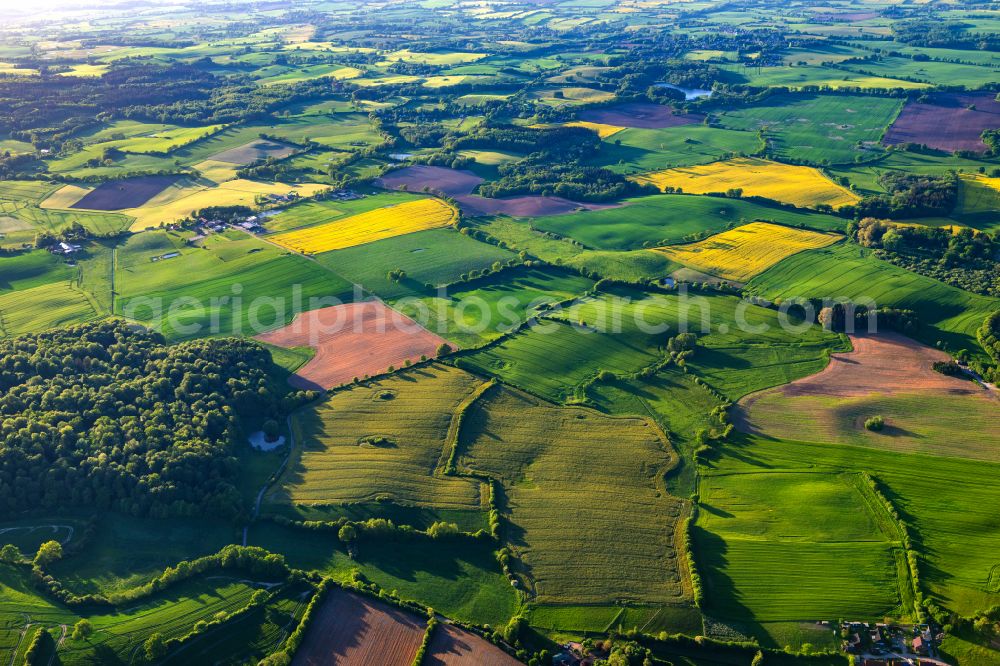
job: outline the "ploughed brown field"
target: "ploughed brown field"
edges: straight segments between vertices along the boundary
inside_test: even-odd
[[[423,663],[428,666],[521,666],[521,662],[512,657],[498,647],[475,634],[461,630],[454,626],[441,624],[435,630]]]
[[[378,601],[348,591],[333,589],[324,601],[309,626],[303,641],[292,662],[295,666],[410,666],[422,642],[425,630],[425,622],[416,616]]]
[[[674,113],[672,107],[648,103],[627,103],[603,108],[585,110],[579,114],[579,119],[585,121],[631,128],[650,129],[657,129],[699,123],[704,120],[704,115],[693,113]]]
[[[987,148],[980,138],[983,130],[1000,128],[1000,104],[993,93],[983,94],[961,94],[943,93],[935,95],[930,103],[908,102],[884,136],[885,145],[909,143],[924,144],[932,148],[949,151],[964,150],[982,152]]]
[[[780,438],[873,447],[904,452],[993,461],[1000,460],[1000,394],[966,378],[948,376],[932,370],[934,362],[949,360],[947,354],[894,333],[881,333],[877,335],[852,336],[854,352],[831,355],[830,364],[822,371],[812,376],[749,395],[740,400],[734,413],[734,422],[739,430]],[[864,423],[873,416],[881,416],[885,423],[881,430],[868,430]]]
[[[484,180],[470,171],[423,165],[415,165],[394,171],[380,178],[377,183],[385,189],[405,189],[411,192],[420,192],[427,186],[432,192],[441,193],[454,199],[466,213],[473,215],[492,215],[501,214],[517,217],[527,217],[564,214],[581,209],[595,210],[614,206],[578,202],[560,197],[546,197],[533,195],[493,198],[479,196],[471,193]]]
[[[948,361],[950,355],[896,333],[886,332],[875,335],[851,335],[854,352],[832,354],[829,365],[819,373],[773,389],[786,396],[809,395],[841,396],[845,397],[865,395],[878,392],[882,394],[909,393],[919,389],[956,394],[978,394],[982,390],[974,383],[942,374],[933,370],[934,361]]]
[[[380,301],[368,301],[327,307],[301,313],[288,326],[257,336],[261,341],[287,348],[308,346],[316,350],[315,356],[288,379],[290,384],[296,388],[307,389],[329,388],[349,382],[354,378],[386,372],[390,366],[401,367],[406,360],[417,363],[421,356],[434,357],[439,346],[447,341],[427,330],[408,317],[390,308]]]
[[[272,157],[280,159],[291,155],[295,150],[292,146],[269,140],[259,140],[212,155],[208,160],[225,162],[240,165],[249,165],[257,160]]]
[[[179,179],[176,175],[157,175],[155,176],[146,176],[116,181],[110,181],[103,183],[76,202],[70,207],[77,209],[104,210],[111,211],[138,207],[144,204]]]

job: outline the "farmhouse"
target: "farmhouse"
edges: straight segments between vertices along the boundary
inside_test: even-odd
[[[60,242],[50,248],[50,251],[54,254],[71,255],[77,252],[81,249],[80,245],[64,242]]]

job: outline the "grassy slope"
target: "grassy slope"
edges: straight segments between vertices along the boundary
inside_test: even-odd
[[[870,298],[879,306],[914,309],[922,325],[915,337],[931,345],[941,340],[952,350],[965,348],[973,352],[980,349],[974,334],[988,313],[1000,307],[1000,300],[974,295],[876,259],[856,245],[842,243],[831,247],[799,253],[779,263],[755,278],[747,286],[754,293],[770,299],[844,297],[856,300]]]

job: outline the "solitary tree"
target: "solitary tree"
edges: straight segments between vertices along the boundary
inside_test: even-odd
[[[72,640],[83,640],[90,636],[93,632],[93,628],[88,619],[80,619],[74,626],[72,634]]]
[[[338,532],[338,538],[345,543],[349,543],[357,539],[357,530],[351,525],[343,525]]]
[[[40,566],[45,566],[62,558],[63,554],[61,544],[57,541],[52,540],[44,543],[40,546],[33,560],[34,564]]]
[[[162,634],[157,632],[150,635],[144,644],[145,655],[148,661],[155,661],[163,657],[166,653],[166,646]]]
[[[10,544],[5,544],[0,550],[0,562],[8,563],[12,564],[22,561],[22,555],[17,546]]]

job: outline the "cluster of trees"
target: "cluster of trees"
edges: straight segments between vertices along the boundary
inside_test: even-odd
[[[890,221],[873,218],[865,218],[848,224],[848,234],[861,245],[876,249],[880,258],[917,273],[923,274],[972,292],[989,295],[1000,295],[1000,263],[996,259],[1000,244],[990,233],[961,228],[953,232],[949,229],[920,226],[899,226]]]
[[[479,126],[469,133],[450,142],[451,149],[470,148],[519,152],[531,155],[538,160],[562,161],[578,159],[595,153],[600,149],[601,141],[598,135],[591,130],[581,127],[569,127],[533,128],[510,125]]]
[[[498,168],[498,180],[482,183],[479,187],[479,194],[488,197],[498,197],[522,194],[533,194],[549,196],[558,196],[579,201],[598,202],[609,201],[640,194],[654,194],[659,191],[655,186],[627,180],[624,176],[601,167],[584,166],[577,163],[561,164],[544,163],[532,160],[501,164]]]
[[[78,221],[74,221],[68,226],[56,232],[48,231],[39,232],[35,237],[34,244],[36,248],[43,249],[51,247],[59,242],[76,243],[87,240],[91,237],[91,232],[82,225]]]
[[[959,188],[959,178],[953,173],[942,176],[934,176],[888,171],[879,176],[879,181],[887,193],[865,197],[856,205],[854,211],[858,217],[872,217],[900,219],[918,217],[947,216],[957,203]]]
[[[1000,51],[1000,35],[992,33],[970,33],[967,29],[968,25],[956,22],[933,21],[926,18],[893,22],[892,29],[895,40],[912,46],[954,49]]]
[[[167,347],[161,335],[121,322],[104,322],[0,341],[0,506],[9,511],[74,505],[116,509],[134,515],[188,515],[207,512],[221,516],[236,516],[242,499],[234,484],[239,467],[230,447],[239,416],[278,415],[309,396],[302,394],[286,397],[274,387],[266,370],[271,366],[270,352],[255,342],[239,339],[213,339]]]

